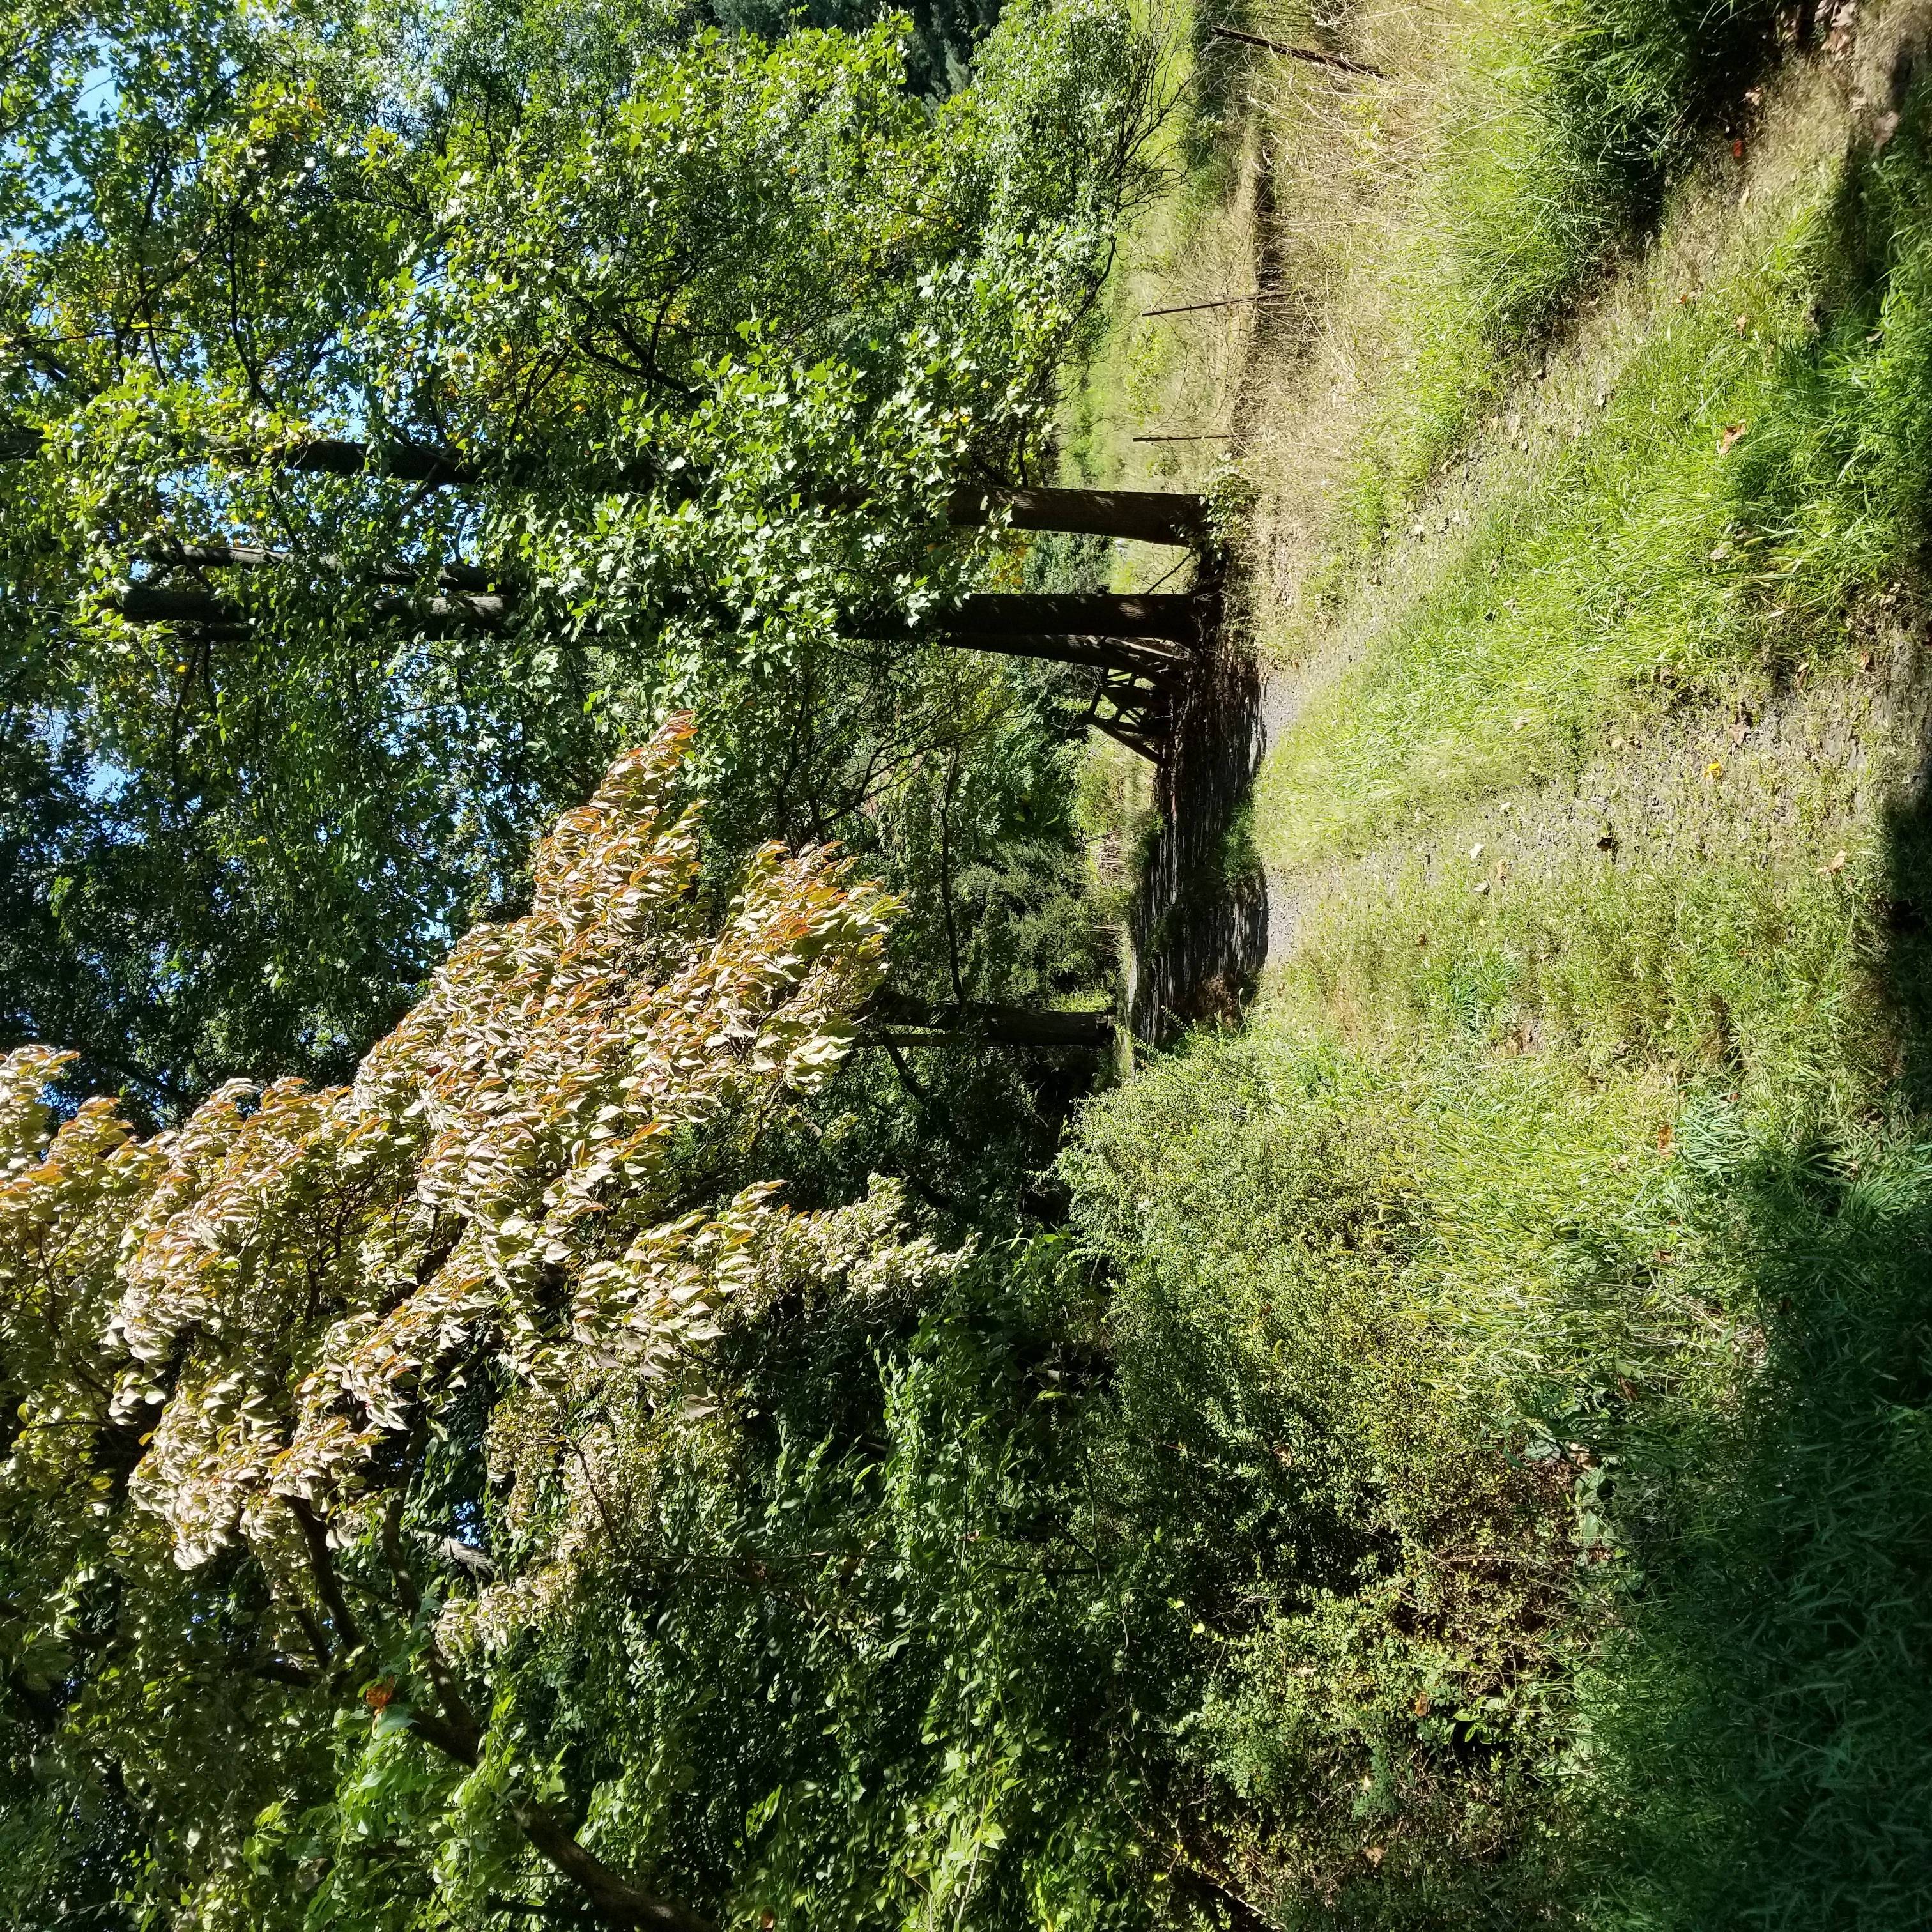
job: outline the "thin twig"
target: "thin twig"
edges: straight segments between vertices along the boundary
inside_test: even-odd
[[[1384,80],[1388,76],[1380,69],[1318,50],[1289,45],[1216,24],[1210,27],[1210,33],[1221,38],[1257,46],[1274,52],[1343,71]]]
[[[1225,432],[1210,432],[1182,434],[1156,434],[1136,436],[1130,440],[1136,443],[1165,442],[1210,440],[1229,440],[1236,434],[1232,430]]]
[[[1142,319],[1184,314],[1289,298],[1292,292],[1285,291],[1262,291],[1184,304],[1161,308],[1142,312]]]

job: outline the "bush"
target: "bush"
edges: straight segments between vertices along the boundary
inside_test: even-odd
[[[1604,1104],[1532,1068],[1479,1068],[1462,1052],[1355,1054],[1323,1034],[1277,1022],[1238,1039],[1205,1036],[1090,1109],[1062,1165],[1085,1236],[1114,1274],[1107,1331],[1116,1372],[1094,1429],[1093,1490],[1126,1540],[1150,1552],[1204,1647],[1176,1705],[1174,1777],[1192,1797],[1184,1851],[1282,1925],[1481,1926],[1532,1922],[1562,1892],[1573,1659],[1582,1645],[1600,1526],[1583,1504],[1601,1476],[1580,1442],[1615,1391],[1601,1331],[1643,1304],[1649,1278],[1636,1255],[1660,1238],[1646,1216],[1642,1097]],[[1578,1223],[1576,1168],[1589,1163],[1615,1176]],[[1548,1180],[1526,1189],[1522,1162],[1534,1147]]]

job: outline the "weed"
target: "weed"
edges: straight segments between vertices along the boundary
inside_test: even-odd
[[[1911,1137],[1874,1132],[1766,1147],[1719,1118],[1688,1144],[1702,1158],[1686,1198],[1701,1225],[1700,1269],[1708,1292],[1756,1311],[1764,1327],[1762,1358],[1739,1363],[1732,1401],[1652,1416],[1621,1446],[1639,1612],[1613,1640],[1588,1692],[1604,1806],[1594,1918],[1605,1927],[1721,1932],[1730,1928],[1840,1925],[1905,1932],[1932,1916],[1932,1847],[1924,1799],[1932,1780],[1932,1707],[1924,1661],[1931,1649],[1932,1325],[1928,1321],[1924,1256],[1932,1234],[1932,1150]]]
[[[1909,94],[1894,136],[1882,151],[1854,156],[1810,254],[1816,330],[1787,346],[1774,399],[1742,451],[1739,520],[1751,530],[1767,594],[1816,614],[1835,614],[1858,587],[1876,584],[1916,562],[1932,524],[1932,84],[1922,80]]]
[[[1342,899],[1318,907],[1307,919],[1281,995],[1298,1009],[1332,1015],[1364,1048],[1421,1032],[1476,1052],[1552,1054],[1593,1077],[1646,1064],[1669,1067],[1675,1080],[1716,1084],[1735,1094],[1755,1130],[1772,1135],[1822,1120],[1850,1120],[1881,1095],[1894,1064],[1893,1030],[1876,991],[1878,947],[1864,876],[1714,860],[1690,867],[1654,859],[1621,863],[1594,854],[1476,898],[1466,876],[1431,877],[1418,867],[1377,904]]]

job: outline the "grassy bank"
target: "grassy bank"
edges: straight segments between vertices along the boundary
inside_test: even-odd
[[[1335,32],[1286,12],[1244,26],[1381,69],[1376,80],[1244,55],[1247,116],[1220,218],[1254,220],[1254,262],[1295,300],[1254,306],[1234,399],[1240,466],[1259,494],[1247,556],[1250,634],[1270,667],[1274,739],[1252,819],[1274,898],[1275,965],[1244,1027],[1201,1036],[1090,1108],[1061,1165],[1089,1250],[1107,1270],[1118,1424],[1174,1493],[1150,1516],[1175,1549],[1205,1539],[1174,1600],[1198,1606],[1197,1696],[1172,1732],[1190,1796],[1172,1857],[1280,1926],[1916,1927],[1932,1915],[1924,1797],[1932,1785],[1931,1306],[1922,1258],[1932,1210],[1921,618],[1932,459],[1932,87],[1910,80],[1922,23],[1899,6],[1793,50],[1764,10],[1482,5],[1460,15],[1364,5]],[[1172,348],[1178,385],[1222,366]]]

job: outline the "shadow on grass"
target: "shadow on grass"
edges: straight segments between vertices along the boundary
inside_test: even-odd
[[[1879,976],[1897,1033],[1900,1090],[1892,1115],[1780,1150],[1748,1142],[1722,1108],[1692,1116],[1684,1136],[1688,1202],[1732,1312],[1762,1335],[1762,1360],[1740,1361],[1736,1404],[1624,1445],[1624,1505],[1642,1585],[1610,1664],[1605,1788],[1623,1804],[1600,1922],[1643,1928],[1848,1928],[1900,1932],[1932,1924],[1932,802],[1922,797],[1896,809],[1888,826],[1888,932],[1876,949]]]

